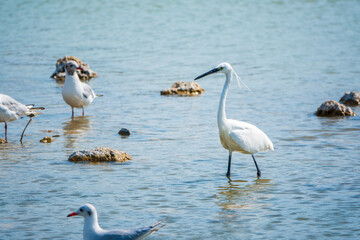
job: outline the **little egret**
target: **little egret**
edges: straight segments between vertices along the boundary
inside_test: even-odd
[[[161,220],[154,224],[150,226],[145,227],[141,227],[128,230],[105,230],[100,227],[98,223],[98,219],[97,212],[94,206],[90,204],[86,204],[81,207],[75,212],[68,214],[67,217],[70,217],[78,215],[84,217],[83,239],[86,240],[139,240],[145,238],[154,232],[165,226],[162,222],[168,218]]]
[[[33,117],[39,114],[40,113],[35,112],[35,110],[44,110],[44,108],[42,107],[34,107],[34,105],[25,105],[17,101],[9,96],[4,94],[0,94],[0,122],[4,122],[5,124],[5,142],[7,142],[7,122],[13,121],[18,119],[20,117],[25,115],[30,117],[30,119],[24,129],[21,136],[20,141],[22,144],[22,139],[25,131],[27,127],[32,120],[32,116]]]
[[[274,149],[272,143],[265,133],[255,126],[246,122],[226,118],[225,106],[229,85],[232,79],[233,74],[239,79],[235,71],[234,71],[229,63],[221,63],[215,68],[195,78],[195,80],[205,77],[205,76],[219,72],[220,73],[225,73],[226,79],[220,99],[217,117],[220,139],[222,146],[229,151],[228,168],[226,176],[230,178],[231,159],[233,150],[246,154],[251,154],[257,170],[257,174],[258,178],[261,177],[261,172],[255,159],[254,154],[258,152],[270,150]]]
[[[66,74],[65,77],[65,82],[62,91],[62,95],[64,100],[67,104],[71,106],[72,110],[72,117],[74,117],[74,108],[82,108],[82,116],[84,116],[84,107],[90,104],[96,97],[94,92],[88,84],[81,82],[76,72],[77,69],[83,69],[74,61],[68,61],[65,65],[65,70]]]

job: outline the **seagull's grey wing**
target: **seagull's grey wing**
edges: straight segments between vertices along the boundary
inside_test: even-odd
[[[7,109],[9,112],[13,112],[17,117],[21,116],[29,112],[29,109],[23,104],[22,104],[9,96],[5,95],[2,94],[0,98],[0,104],[3,109]]]
[[[151,231],[151,228],[150,227],[146,227],[144,228],[138,228],[130,230],[115,230],[105,231],[99,238],[99,240],[137,240],[142,238],[139,238],[147,234]]]
[[[89,85],[88,85],[84,83],[82,83],[83,89],[84,90],[83,93],[83,97],[87,99],[94,99],[96,96],[94,92]]]

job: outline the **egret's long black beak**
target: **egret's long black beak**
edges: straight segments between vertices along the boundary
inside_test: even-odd
[[[221,68],[215,68],[211,70],[195,78],[194,80],[197,80],[211,74],[213,74],[221,70],[219,69]]]

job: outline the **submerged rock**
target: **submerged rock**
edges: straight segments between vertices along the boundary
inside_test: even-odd
[[[341,97],[340,102],[346,105],[353,106],[358,106],[360,103],[360,92],[356,92],[352,91],[353,92],[346,92],[342,98]]]
[[[353,116],[357,115],[353,112],[351,108],[339,103],[335,101],[327,101],[323,103],[322,104],[317,110],[316,115],[318,116],[325,117],[344,116]]]
[[[68,160],[74,162],[81,162],[85,161],[92,162],[125,162],[132,159],[133,158],[124,151],[120,151],[113,149],[112,149],[105,147],[98,147],[91,150],[77,151],[73,153],[69,156]]]
[[[91,70],[89,65],[83,62],[76,57],[72,56],[66,56],[63,58],[59,58],[56,63],[56,68],[54,72],[51,76],[51,78],[53,78],[59,81],[64,81],[65,79],[65,69],[64,67],[66,62],[72,60],[78,63],[78,64],[83,70],[78,69],[77,72],[80,80],[85,81],[97,76],[99,75],[95,72]]]
[[[161,91],[161,95],[175,95],[188,96],[192,96],[199,95],[205,91],[201,86],[199,83],[193,81],[191,82],[184,82],[178,81],[173,84],[171,88],[167,89]]]
[[[0,138],[0,144],[8,143],[4,140],[6,139]]]
[[[125,128],[121,128],[119,132],[118,133],[119,135],[124,136],[129,136],[131,134],[130,130],[129,130]]]
[[[40,140],[40,142],[45,143],[50,143],[54,141],[55,140],[51,137],[48,136],[44,137],[44,138]]]

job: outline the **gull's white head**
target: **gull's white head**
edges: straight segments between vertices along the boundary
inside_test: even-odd
[[[96,210],[94,206],[90,204],[86,204],[82,206],[76,211],[67,215],[67,217],[77,216],[83,216],[85,218],[96,215],[97,214]]]
[[[65,65],[65,70],[67,74],[72,75],[74,74],[77,69],[83,70],[78,64],[78,63],[72,60],[68,61],[67,61]]]

